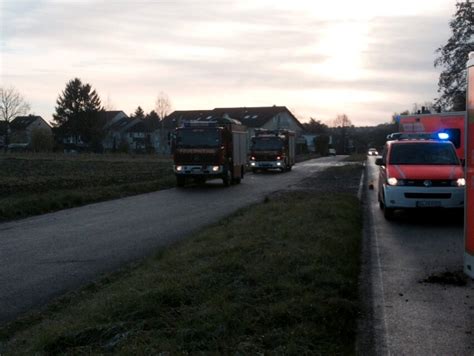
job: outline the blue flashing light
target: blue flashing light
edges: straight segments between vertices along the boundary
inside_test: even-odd
[[[438,133],[438,138],[441,140],[448,140],[449,138],[449,134],[445,132],[442,132]]]

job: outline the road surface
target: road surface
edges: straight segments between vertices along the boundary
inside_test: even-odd
[[[291,172],[283,173],[248,174],[240,185],[224,188],[220,180],[212,181],[202,187],[192,186],[181,189],[172,189],[79,207],[17,221],[0,224],[0,322],[10,320],[31,309],[44,305],[53,298],[96,279],[101,274],[115,270],[121,266],[149,255],[158,248],[179,240],[190,233],[214,222],[238,209],[259,201],[273,192],[290,189],[300,181],[330,166],[341,164],[342,156],[307,161],[296,165]]]
[[[384,218],[377,201],[377,181],[378,167],[374,165],[375,157],[369,157],[367,167],[367,184],[374,183],[374,190],[367,190],[365,202],[366,207],[364,264],[362,278],[362,300],[370,302],[366,305],[369,318],[363,322],[359,348],[359,354],[394,355],[474,355],[474,287],[470,280],[464,287],[441,283],[426,283],[427,279],[445,272],[461,273],[463,264],[463,223],[462,214],[450,214],[445,212],[427,211],[422,213],[406,212],[398,213],[393,221],[388,222]]]

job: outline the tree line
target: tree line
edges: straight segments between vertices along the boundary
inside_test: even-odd
[[[105,109],[97,92],[93,89],[89,83],[84,83],[78,78],[74,78],[67,83],[65,88],[59,96],[56,102],[55,111],[53,115],[53,124],[54,135],[58,143],[62,142],[63,138],[69,136],[75,136],[80,137],[83,142],[87,143],[92,151],[101,151],[101,143],[105,136]],[[18,90],[13,87],[0,87],[0,119],[8,126],[6,131],[7,137],[6,147],[8,143],[8,129],[12,120],[18,116],[26,115],[30,111],[30,106]],[[146,114],[139,105],[134,113],[130,114],[130,118],[147,120],[148,119],[160,121],[170,113],[171,109],[171,102],[168,96],[164,93],[160,91],[155,103],[155,109]]]

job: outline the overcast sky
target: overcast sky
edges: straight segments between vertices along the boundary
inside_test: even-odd
[[[31,104],[32,112],[50,121],[57,97],[70,79],[77,77],[95,88],[104,104],[130,114],[139,105],[147,112],[153,109],[155,100],[160,91],[167,93],[175,110],[211,109],[217,107],[285,105],[304,122],[311,117],[325,121],[333,119],[337,114],[346,113],[355,125],[372,125],[389,121],[393,112],[411,108],[414,102],[422,103],[436,98],[439,70],[433,67],[436,48],[445,44],[450,35],[449,22],[455,10],[456,0],[267,0],[107,0],[100,1],[84,0],[0,0],[0,86],[15,86]]]

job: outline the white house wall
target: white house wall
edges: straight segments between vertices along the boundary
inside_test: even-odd
[[[292,116],[285,112],[283,112],[276,115],[265,123],[261,128],[274,130],[277,129],[288,129],[294,131],[299,135],[302,131],[302,129],[294,119]]]

